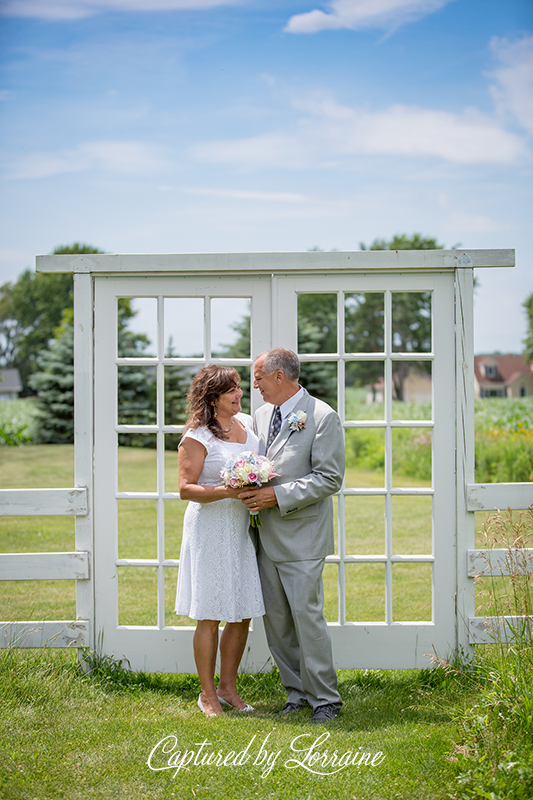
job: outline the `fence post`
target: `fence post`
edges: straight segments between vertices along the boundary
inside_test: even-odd
[[[75,451],[75,487],[87,487],[87,516],[76,517],[75,530],[75,542],[76,550],[89,552],[89,578],[85,580],[78,580],[76,584],[76,618],[89,621],[89,648],[94,649],[95,643],[94,592],[93,525],[93,322],[93,275],[74,273],[74,429]]]
[[[468,576],[467,552],[475,547],[475,515],[468,511],[467,484],[474,483],[475,452],[474,431],[474,366],[473,355],[474,351],[473,334],[473,269],[467,266],[457,268],[455,274],[456,296],[456,388],[457,395],[456,408],[456,563],[456,646],[458,654],[473,655],[474,649],[469,640],[469,618],[475,616],[475,587],[474,580]]]

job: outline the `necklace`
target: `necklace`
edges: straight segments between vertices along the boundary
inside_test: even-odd
[[[234,424],[235,419],[233,416],[231,424],[229,428],[225,429],[221,426],[222,430],[225,432],[230,432]]]

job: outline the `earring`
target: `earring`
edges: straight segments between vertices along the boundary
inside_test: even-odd
[[[213,404],[214,414],[215,419],[217,416],[217,411],[215,406]]]

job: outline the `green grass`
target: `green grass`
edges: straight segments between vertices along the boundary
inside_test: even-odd
[[[104,668],[89,676],[83,675],[68,652],[6,651],[0,655],[0,724],[3,744],[0,754],[0,794],[4,800],[102,799],[161,800],[168,798],[231,798],[235,800],[282,798],[330,798],[366,800],[444,800],[454,783],[457,768],[453,743],[458,731],[451,708],[465,695],[458,682],[447,681],[442,670],[432,672],[339,671],[339,688],[344,701],[342,717],[327,727],[309,725],[309,709],[287,718],[276,716],[285,696],[277,674],[239,676],[240,693],[257,708],[250,716],[229,712],[216,720],[204,718],[195,706],[200,687],[196,676],[129,674]],[[175,736],[176,750],[197,750],[204,740],[204,753],[219,752],[230,760],[227,766],[190,765],[188,769],[151,770],[147,764],[151,751],[166,736]],[[375,767],[349,765],[336,774],[322,776],[290,763],[291,759],[305,762],[306,751],[313,744],[316,752],[342,755],[349,752],[380,753]],[[168,758],[158,749],[150,762],[155,769],[167,766]],[[229,753],[243,753],[248,748],[249,760],[239,767]],[[261,748],[268,753],[272,763],[265,768],[261,766]]]
[[[532,666],[525,642],[517,658],[511,648],[483,647],[475,672],[449,674],[443,669],[415,671],[351,670],[338,671],[344,714],[327,728],[309,725],[309,709],[287,719],[275,715],[286,698],[277,673],[239,676],[240,692],[258,710],[251,716],[231,712],[213,721],[201,716],[195,704],[200,687],[196,675],[129,674],[104,658],[91,656],[93,673],[80,671],[74,652],[10,650],[0,651],[0,796],[6,800],[117,798],[156,800],[170,798],[338,798],[342,800],[437,800],[461,797],[525,800],[533,786],[530,751],[521,740],[509,751],[508,738],[527,734]],[[72,446],[42,446],[0,449],[0,482],[3,487],[70,486],[73,480]],[[4,619],[67,619],[75,616],[74,582],[5,582],[0,587]],[[73,549],[73,520],[64,518],[1,518],[0,550],[16,552]],[[347,513],[346,552],[367,554],[384,552],[383,498],[354,498]],[[348,565],[347,619],[383,619],[383,565]],[[166,736],[175,736],[177,750],[197,750],[200,743],[224,756],[249,750],[250,760],[240,766],[189,765],[189,769],[152,771],[146,763],[152,750]],[[124,501],[119,508],[119,546],[126,557],[151,557],[155,545],[153,501]],[[395,552],[427,553],[430,497],[394,497]],[[155,615],[153,570],[128,570],[121,575],[121,623],[154,624]],[[400,620],[426,613],[430,591],[428,565],[396,565],[394,617]],[[375,767],[348,765],[337,774],[319,775],[293,764],[306,756],[293,750],[314,744],[316,751],[383,753]],[[124,488],[145,488],[153,476],[153,451],[127,448],[120,453]],[[169,501],[165,510],[168,558],[178,556],[184,503]],[[325,568],[326,611],[336,619],[336,564]],[[379,474],[351,469],[348,476],[353,485],[380,485]],[[179,622],[172,613],[176,576],[173,569],[166,586],[167,624]],[[275,763],[264,775],[259,763],[262,743]],[[160,749],[153,758],[153,767],[167,766]],[[518,758],[519,782],[508,765]],[[501,591],[496,588],[490,608],[497,607]],[[170,472],[175,469],[175,454],[168,453]]]

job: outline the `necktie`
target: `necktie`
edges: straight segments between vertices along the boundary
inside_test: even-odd
[[[270,430],[267,445],[267,449],[268,449],[278,434],[280,430],[281,426],[281,414],[280,407],[276,405],[274,412],[272,416]]]

